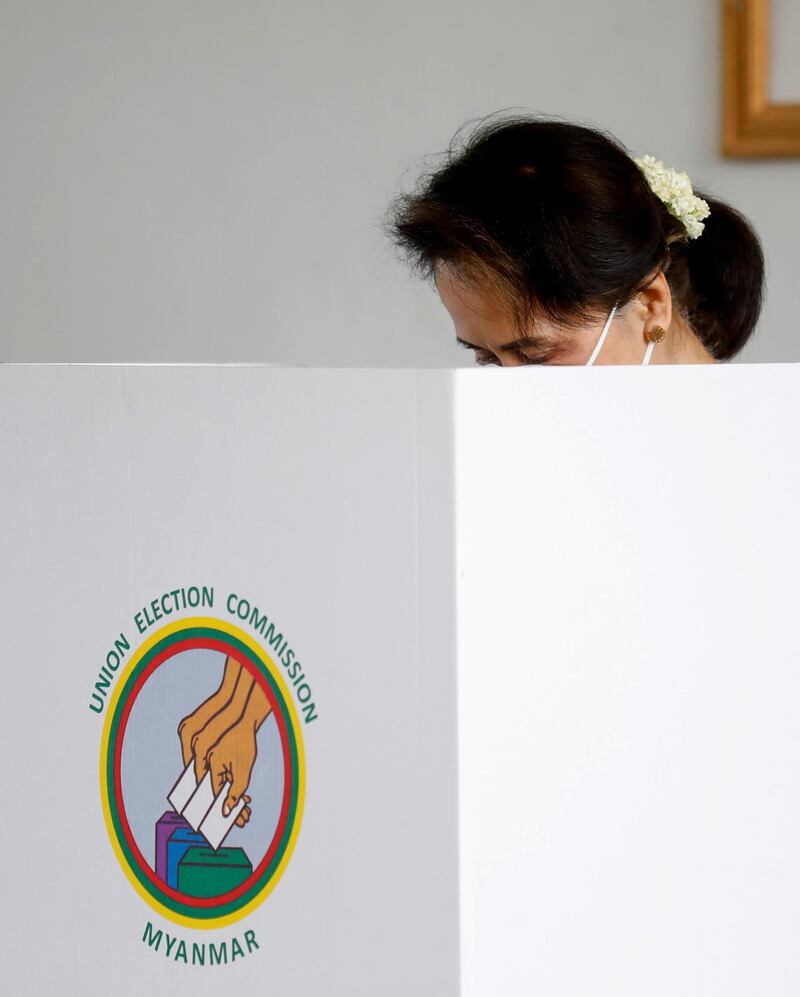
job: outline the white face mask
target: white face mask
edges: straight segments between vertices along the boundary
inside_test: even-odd
[[[596,358],[600,351],[608,333],[613,319],[617,309],[616,303],[608,315],[602,331],[596,343],[591,355],[585,365],[593,365]],[[654,346],[654,342],[648,342],[642,363],[643,366],[649,364]]]

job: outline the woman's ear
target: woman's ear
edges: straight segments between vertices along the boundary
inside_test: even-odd
[[[672,319],[672,297],[670,287],[663,271],[658,271],[650,282],[636,297],[638,307],[636,315],[641,318],[643,334],[646,335],[649,330],[658,325],[668,332]]]

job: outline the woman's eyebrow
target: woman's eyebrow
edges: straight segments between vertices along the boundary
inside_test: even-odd
[[[545,348],[553,344],[545,338],[533,336],[523,336],[502,345],[496,348],[502,351],[514,349],[522,347],[541,348]]]
[[[535,348],[542,349],[552,345],[548,340],[531,336],[524,336],[492,349],[500,351],[504,351],[521,348]],[[485,349],[456,336],[456,341],[466,347],[476,350]]]
[[[464,340],[457,336],[456,337],[456,342],[463,346],[475,350],[483,349],[470,342]]]

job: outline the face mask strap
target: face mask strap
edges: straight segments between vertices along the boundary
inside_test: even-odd
[[[600,351],[611,327],[611,324],[617,309],[617,304],[615,304],[609,314],[603,329],[596,343],[591,355],[585,365],[592,365]]]

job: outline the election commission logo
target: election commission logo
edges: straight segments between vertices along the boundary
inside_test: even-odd
[[[305,772],[301,730],[291,697],[276,663],[252,637],[233,624],[216,618],[198,617],[166,625],[153,634],[126,663],[109,704],[102,737],[100,783],[103,812],[114,850],[132,886],[152,908],[171,921],[193,928],[219,928],[246,916],[268,896],[287,867],[298,835],[303,807]]]

